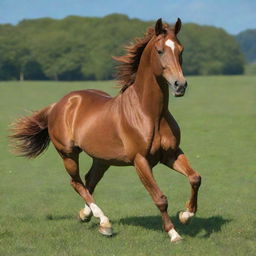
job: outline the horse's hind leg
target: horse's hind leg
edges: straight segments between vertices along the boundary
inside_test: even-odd
[[[95,159],[94,159],[91,167],[87,174],[85,176],[85,186],[86,188],[89,192],[92,195],[96,186],[103,176],[105,172],[109,167],[109,165],[107,165]],[[79,215],[81,221],[86,222],[90,221],[92,215],[92,211],[91,210],[88,206],[86,203],[84,209],[81,209]]]
[[[71,182],[70,182],[72,186],[75,190],[85,201],[88,206],[86,206],[90,209],[86,209],[90,212],[91,210],[92,212],[95,217],[100,219],[100,226],[99,231],[103,234],[108,236],[112,235],[112,228],[108,218],[106,217],[100,208],[96,205],[94,200],[91,194],[87,188],[84,185],[80,177],[79,170],[79,152],[74,151],[73,153],[67,154],[60,153],[63,159],[64,165],[67,171],[71,177]]]
[[[168,154],[168,152],[166,152],[162,161],[164,164],[182,174],[188,177],[190,185],[191,185],[191,195],[189,200],[186,204],[186,211],[182,212],[179,213],[179,219],[183,224],[188,223],[189,220],[193,217],[197,210],[197,205],[198,191],[201,184],[201,176],[195,171],[193,169],[190,165],[186,157],[180,148],[178,150],[174,158],[172,154]]]
[[[85,181],[86,187],[89,191],[91,195],[93,193],[96,186],[103,176],[109,167],[110,166],[96,159],[94,159],[91,167],[87,174],[85,176]]]

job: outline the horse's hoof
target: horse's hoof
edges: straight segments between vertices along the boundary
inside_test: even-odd
[[[113,235],[113,231],[112,227],[106,227],[100,226],[99,229],[99,231],[102,235],[110,237]]]
[[[194,216],[194,213],[187,211],[180,211],[178,214],[179,219],[182,224],[190,224],[191,221],[193,216]]]
[[[92,214],[87,215],[84,213],[84,209],[81,209],[79,212],[79,218],[81,222],[89,222],[91,220]]]
[[[174,228],[173,227],[170,231],[169,229],[168,235],[169,235],[171,239],[169,240],[173,243],[177,243],[183,240],[182,239],[182,238]]]
[[[178,236],[173,239],[171,239],[171,243],[175,243],[175,244],[179,243],[183,241],[183,238],[180,236]]]

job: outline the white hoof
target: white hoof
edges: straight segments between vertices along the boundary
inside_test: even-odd
[[[113,230],[111,226],[110,227],[106,227],[100,226],[99,229],[99,231],[102,235],[107,236],[112,236],[113,234]]]
[[[181,211],[179,214],[179,219],[182,224],[188,224],[193,216],[194,216],[194,213],[187,211]]]
[[[168,233],[171,239],[171,241],[172,243],[176,243],[181,241],[183,240],[182,237],[178,234],[174,228],[172,228]]]
[[[107,220],[106,222],[102,223],[100,223],[99,230],[100,233],[106,236],[111,236],[113,235],[113,231],[111,223]]]

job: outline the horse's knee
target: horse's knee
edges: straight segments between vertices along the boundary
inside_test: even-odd
[[[192,187],[195,188],[199,188],[201,184],[201,176],[199,174],[195,173],[194,175],[189,176],[189,181]]]
[[[74,189],[76,187],[76,183],[74,179],[71,178],[70,183],[70,184]]]
[[[167,211],[168,205],[168,201],[166,196],[165,195],[161,195],[155,202],[156,206],[158,207],[161,212]]]
[[[78,181],[81,181],[77,178],[71,178],[70,183],[70,184],[75,190],[79,189],[77,188],[81,186],[81,183]]]

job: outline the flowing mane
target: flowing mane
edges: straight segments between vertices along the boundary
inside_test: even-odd
[[[121,93],[125,91],[128,87],[134,83],[136,76],[136,72],[137,72],[140,61],[143,51],[148,43],[152,38],[155,34],[155,32],[154,28],[150,27],[151,28],[148,28],[143,38],[135,38],[133,43],[125,47],[125,49],[127,53],[126,55],[117,57],[113,57],[114,60],[118,61],[116,77],[121,87]]]

